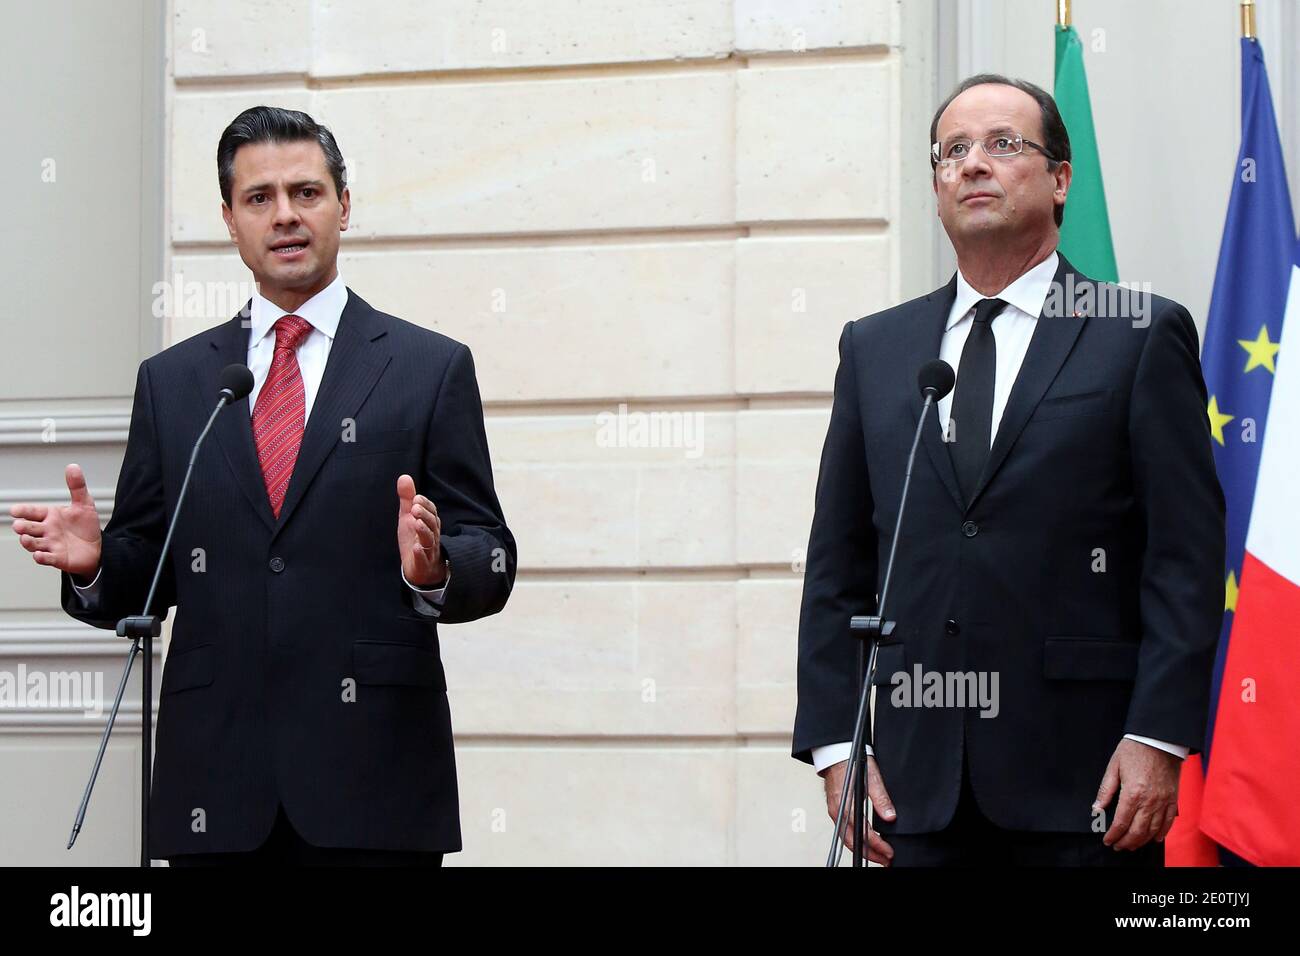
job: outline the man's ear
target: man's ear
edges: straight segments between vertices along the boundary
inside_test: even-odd
[[[1064,205],[1072,180],[1072,164],[1068,161],[1061,161],[1054,173],[1056,184],[1054,191],[1054,199],[1057,205]]]
[[[350,192],[349,187],[345,186],[340,197],[341,212],[339,225],[340,231],[345,231],[348,229],[350,214]]]
[[[222,206],[222,216],[228,230],[231,241],[237,243],[237,232],[234,224],[233,213],[228,204],[223,199]]]

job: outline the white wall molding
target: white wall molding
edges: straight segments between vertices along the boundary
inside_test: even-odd
[[[127,439],[130,421],[130,413],[116,412],[79,411],[68,413],[51,410],[45,413],[0,414],[0,446],[34,446],[64,444],[124,444]]]

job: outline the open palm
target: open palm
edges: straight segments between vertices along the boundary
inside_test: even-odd
[[[14,504],[10,509],[14,532],[19,535],[20,542],[38,564],[50,566],[90,579],[97,573],[101,552],[101,532],[95,504],[87,488],[84,474],[77,464],[69,464],[64,471],[70,498],[69,504],[50,506],[26,503]]]

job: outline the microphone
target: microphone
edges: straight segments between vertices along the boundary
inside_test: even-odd
[[[161,634],[161,617],[150,612],[165,565],[178,518],[201,446],[221,410],[230,403],[241,400],[251,393],[254,383],[253,375],[247,366],[236,363],[224,367],[219,376],[220,388],[216,405],[194,444],[141,614],[120,619],[115,630],[118,636],[131,638],[132,642],[113,706],[103,733],[97,757],[77,814],[67,848],[71,849],[83,825],[88,805],[135,659],[143,647],[142,696],[141,867],[150,867],[149,848],[152,739],[152,641]]]
[[[227,366],[222,370],[219,377],[220,389],[219,395],[226,398],[227,404],[238,402],[251,393],[254,385],[254,376],[247,366],[236,363]]]
[[[874,682],[879,638],[892,636],[896,622],[886,620],[884,615],[915,459],[930,408],[951,392],[955,384],[955,372],[949,364],[937,358],[924,364],[917,374],[917,385],[924,399],[907,462],[901,496],[876,614],[851,616],[850,631],[864,632],[863,639],[872,642],[869,660],[864,645],[859,645],[857,680],[860,700],[852,745],[836,820],[835,830],[826,862],[827,867],[837,867],[842,848],[849,794],[853,792],[854,818],[854,867],[863,867],[865,858],[866,781],[864,747],[871,689]]]
[[[947,396],[955,384],[955,372],[949,364],[939,358],[928,362],[918,371],[917,383],[923,397],[930,398],[937,402]]]

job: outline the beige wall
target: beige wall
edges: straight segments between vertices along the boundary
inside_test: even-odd
[[[461,776],[466,850],[455,863],[814,863],[827,831],[818,778],[789,757],[799,576],[793,569],[805,544],[840,327],[846,320],[890,304],[899,294],[900,5],[892,2],[777,2],[770,0],[475,2],[373,4],[340,0],[240,4],[174,0],[169,234],[172,268],[191,282],[239,281],[248,277],[224,236],[212,158],[221,128],[243,108],[261,102],[304,109],[334,130],[353,174],[353,220],[340,257],[344,279],[373,305],[465,341],[475,353],[500,495],[520,549],[518,585],[504,614],[443,632]],[[608,447],[597,418],[623,404],[629,411],[680,414],[685,448]],[[172,342],[227,316],[183,314],[168,325]]]
[[[6,200],[0,223],[0,329],[6,365],[0,383],[0,670],[0,780],[0,865],[129,863],[139,855],[140,693],[133,678],[98,783],[82,835],[70,853],[65,847],[102,732],[104,713],[95,714],[96,688],[113,695],[126,657],[123,640],[68,618],[59,608],[59,575],[36,565],[11,532],[10,505],[19,501],[49,504],[68,500],[62,473],[67,462],[81,463],[103,522],[109,516],[128,425],[137,363],[162,343],[160,323],[151,315],[149,290],[161,270],[163,150],[163,0],[55,0],[41,4],[0,0],[0,26],[6,37],[0,64],[0,121],[6,131],[0,162]],[[73,697],[52,700],[16,691],[37,676],[44,681],[72,680]]]

